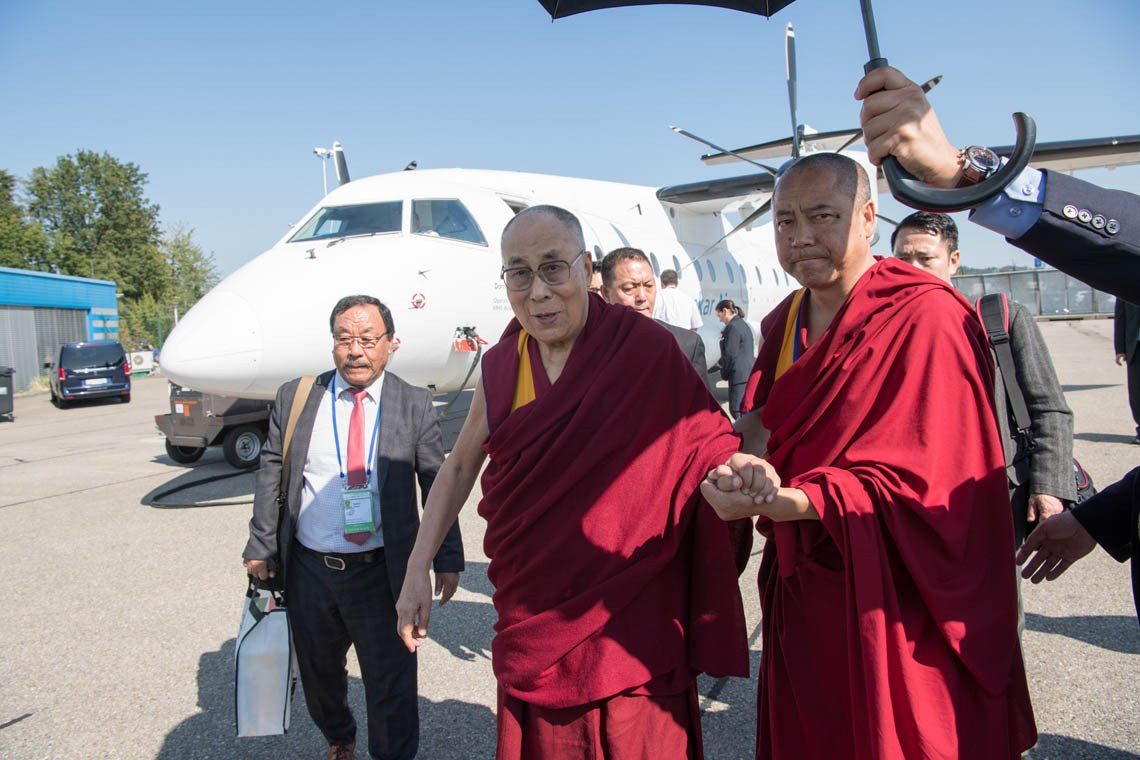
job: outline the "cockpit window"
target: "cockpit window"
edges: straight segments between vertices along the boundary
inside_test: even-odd
[[[412,202],[412,233],[464,241],[486,246],[486,241],[476,222],[462,203],[454,199],[417,199]]]
[[[323,208],[307,222],[290,238],[289,242],[297,242],[367,234],[393,233],[401,231],[402,213],[402,201],[390,201],[385,202],[329,207]]]

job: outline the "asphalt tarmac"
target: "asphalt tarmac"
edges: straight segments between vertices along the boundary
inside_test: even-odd
[[[187,482],[232,472],[214,449],[190,468],[168,460],[152,417],[167,410],[165,380],[137,379],[132,403],[106,402],[59,411],[42,394],[15,398],[15,422],[0,422],[0,758],[320,758],[326,746],[308,717],[299,689],[287,737],[236,740],[233,722],[233,649],[245,584],[239,557],[246,539],[253,477],[246,473],[181,491],[150,507],[153,494]],[[1140,758],[1140,633],[1131,599],[1128,569],[1098,549],[1055,583],[1023,587],[1027,624],[1023,644],[1041,739],[1033,758]],[[489,655],[494,616],[482,547],[483,522],[475,513],[477,488],[461,517],[469,562],[457,597],[433,616],[432,639],[420,652],[421,758],[493,758],[495,690]],[[1140,447],[1132,444],[1123,370],[1112,362],[1111,320],[1042,323],[1042,327],[1076,418],[1076,453],[1099,485],[1110,483],[1140,462]],[[701,681],[706,756],[715,760],[752,758],[755,726],[755,680]],[[741,583],[752,636],[752,673],[760,656],[755,556]],[[363,725],[363,691],[355,661],[350,661],[350,698]]]

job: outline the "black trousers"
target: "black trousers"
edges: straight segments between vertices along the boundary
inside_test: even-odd
[[[346,656],[350,645],[354,646],[360,665],[366,696],[369,753],[373,759],[406,760],[415,757],[418,749],[419,728],[416,660],[396,634],[396,614],[387,569],[382,552],[375,563],[348,565],[344,571],[328,568],[321,558],[294,544],[286,575],[286,598],[303,689],[310,715],[329,743],[355,741],[357,725],[347,702]]]
[[[729,403],[730,413],[733,419],[738,419],[741,415],[741,408],[746,387],[746,383],[731,383],[729,386]]]
[[[1140,436],[1140,349],[1134,355],[1131,361],[1126,362],[1128,396],[1132,415],[1136,429],[1137,435]]]

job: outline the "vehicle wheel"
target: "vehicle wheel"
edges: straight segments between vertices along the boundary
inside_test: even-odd
[[[180,446],[172,444],[168,439],[165,443],[165,447],[167,454],[171,459],[180,464],[190,464],[195,462],[202,457],[205,451],[205,447]]]
[[[259,426],[250,424],[236,427],[226,433],[223,442],[223,451],[225,458],[230,465],[238,469],[249,469],[257,467],[265,438],[265,434]]]
[[[130,403],[131,399],[131,395],[129,393],[121,397],[122,403]]]

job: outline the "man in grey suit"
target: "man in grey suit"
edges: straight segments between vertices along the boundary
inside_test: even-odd
[[[652,319],[657,295],[656,283],[650,261],[640,249],[629,247],[622,247],[609,252],[601,262],[602,296],[609,303],[625,305]],[[658,319],[654,320],[670,332],[702,381],[709,387],[708,369],[703,341],[697,333]]]
[[[1126,366],[1128,397],[1136,432],[1133,443],[1140,444],[1140,307],[1119,298],[1115,304],[1114,323],[1114,344],[1117,364]]]
[[[353,758],[357,724],[347,703],[346,653],[354,645],[365,685],[370,756],[390,760],[414,758],[419,744],[416,660],[396,635],[395,607],[419,524],[416,479],[424,502],[443,460],[442,439],[429,392],[409,385],[386,370],[395,330],[390,310],[374,297],[358,295],[340,299],[330,317],[335,369],[316,377],[297,421],[289,451],[288,483],[282,483],[283,432],[302,379],[291,380],[278,390],[257,477],[250,536],[242,557],[248,573],[259,580],[283,582],[303,688],[310,715],[329,743],[328,760]],[[436,590],[443,604],[454,594],[464,563],[458,523],[454,524],[435,558]]]
[[[1028,532],[1029,525],[1061,512],[1065,501],[1076,501],[1075,483],[1072,465],[1072,414],[1066,403],[1044,340],[1031,314],[1020,304],[1009,300],[1008,333],[1017,378],[1009,378],[1022,390],[1031,422],[1031,441],[1018,435],[1001,375],[996,378],[995,401],[1005,451],[1013,511],[1016,543],[1020,546]],[[891,236],[893,255],[918,267],[947,282],[957,270],[960,256],[957,227],[951,216],[918,211],[903,219]]]

